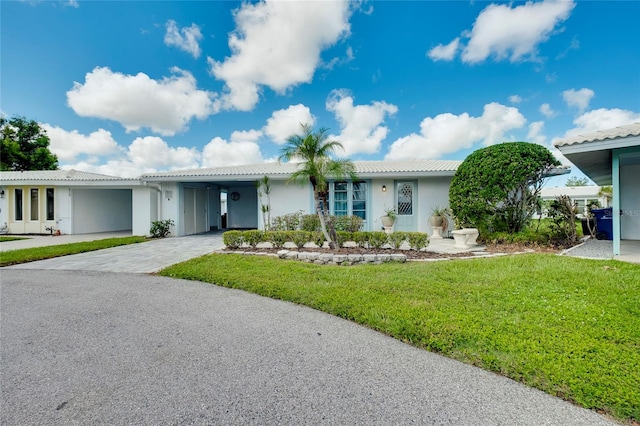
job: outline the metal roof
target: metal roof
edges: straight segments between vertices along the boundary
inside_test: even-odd
[[[131,183],[138,184],[141,182],[137,179],[130,179],[75,170],[55,170],[33,171],[4,171],[0,172],[0,182],[5,183],[30,182],[30,183],[41,182],[92,182]]]
[[[543,198],[554,198],[561,195],[566,195],[572,198],[599,198],[600,194],[601,186],[566,186],[562,187],[556,187],[542,188],[539,195]]]
[[[248,178],[261,177],[265,175],[276,178],[280,177],[284,178],[290,176],[298,167],[298,163],[277,163],[273,162],[249,165],[170,171],[166,172],[150,173],[142,175],[142,180],[162,180],[186,178],[204,178],[208,177],[223,178]],[[444,160],[416,160],[414,161],[355,161],[354,164],[356,173],[363,177],[381,176],[390,174],[403,175],[416,174],[435,175],[453,175],[462,161]]]
[[[619,154],[620,165],[640,164],[640,154],[637,149],[640,145],[640,122],[635,123],[591,133],[562,139],[553,143],[561,151],[563,155],[598,185],[612,185],[613,181],[612,172],[613,150],[625,149],[629,152]]]
[[[640,136],[640,122],[636,122],[636,123],[598,131],[582,135],[579,135],[566,138],[554,142],[554,146],[558,147],[588,143],[625,138],[632,136]]]

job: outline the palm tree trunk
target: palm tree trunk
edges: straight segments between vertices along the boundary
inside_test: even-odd
[[[328,243],[330,248],[333,249],[335,248],[335,244],[329,234],[327,230],[324,212],[321,203],[319,191],[314,188],[314,200],[317,214],[319,218],[322,233],[325,239]]]

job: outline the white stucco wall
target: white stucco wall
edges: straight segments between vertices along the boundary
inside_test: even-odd
[[[370,204],[367,206],[369,211],[368,216],[369,218],[366,231],[378,231],[382,229],[382,224],[380,219],[384,214],[385,209],[395,207],[395,196],[394,179],[372,179],[369,184]],[[386,188],[386,191],[382,191],[383,184]]]
[[[62,234],[70,234],[72,231],[72,190],[68,187],[55,187],[55,215],[58,228]]]
[[[0,186],[0,226],[8,225],[9,221],[8,199],[9,197],[8,188],[5,186]]]
[[[72,210],[73,214],[72,221],[72,233],[76,234],[117,231],[132,230],[132,189],[80,189],[76,188],[72,190]]]
[[[436,178],[420,179],[418,182],[418,189],[419,193],[418,204],[419,202],[418,211],[420,212],[418,222],[418,227],[420,232],[426,232],[430,235],[434,232],[428,222],[434,208],[443,208],[449,206],[449,190],[452,177],[438,177]],[[449,221],[449,231],[454,229],[453,220]]]
[[[638,188],[638,179],[640,176],[640,165],[620,166],[620,208],[623,212],[620,223],[621,229],[621,239],[640,240],[640,191]]]
[[[308,214],[314,212],[313,205],[313,195],[310,185],[303,186],[291,183],[287,184],[286,181],[270,181],[271,189],[270,201],[271,210],[270,215],[271,219],[283,215],[300,211],[304,214]],[[258,212],[258,221],[260,229],[263,229],[263,217],[260,203],[259,201],[257,206]],[[266,204],[268,199],[264,195],[262,202]],[[232,204],[232,200],[228,200],[228,204]]]
[[[165,220],[170,219],[174,221],[174,226],[171,227],[171,236],[182,235],[178,233],[179,217],[178,213],[179,201],[178,185],[175,183],[163,183],[160,185],[161,193],[160,191],[159,220]]]
[[[156,188],[150,187],[141,187],[132,189],[132,235],[148,236],[152,222],[158,220],[158,204],[159,192]]]

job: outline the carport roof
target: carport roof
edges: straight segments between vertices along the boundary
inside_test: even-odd
[[[34,171],[6,171],[0,172],[0,183],[4,184],[20,185],[24,184],[35,185],[41,184],[44,185],[50,184],[67,185],[116,185],[120,186],[127,185],[140,185],[140,179],[130,179],[75,170],[56,170]]]
[[[289,177],[297,168],[297,163],[262,163],[260,164],[198,169],[151,173],[142,175],[142,181],[163,181],[184,180],[205,179],[209,178],[217,180],[224,179],[258,179],[266,175],[276,179]],[[413,161],[358,161],[354,162],[356,173],[363,178],[390,176],[401,176],[405,177],[412,176],[452,176],[463,161],[445,160],[417,160]]]
[[[612,185],[612,150],[616,149],[638,147],[640,146],[640,121],[632,124],[616,127],[582,135],[573,136],[556,141],[554,145],[574,164],[595,182],[599,185]],[[637,154],[628,156],[620,161],[637,164],[639,160]]]

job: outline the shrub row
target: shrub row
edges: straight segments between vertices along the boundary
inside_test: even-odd
[[[291,231],[298,230],[310,232],[316,232],[321,230],[318,214],[304,214],[300,211],[273,218],[270,226],[270,230],[275,231]],[[328,220],[327,227],[334,226],[336,231],[344,231],[353,232],[360,231],[363,225],[363,219],[357,216],[330,216]]]
[[[281,248],[287,243],[292,243],[301,249],[306,243],[313,243],[321,247],[324,242],[324,237],[321,232],[315,231],[311,232],[302,230],[286,231],[272,231],[248,230],[246,231],[228,231],[223,234],[223,242],[228,248],[233,249],[241,247],[245,244],[254,248],[261,243],[271,243],[274,248]],[[395,232],[390,234],[380,231],[337,231],[338,238],[337,245],[343,247],[346,242],[354,242],[357,247],[379,249],[386,245],[397,250],[406,242],[412,250],[421,250],[429,244],[428,234],[417,232]]]

